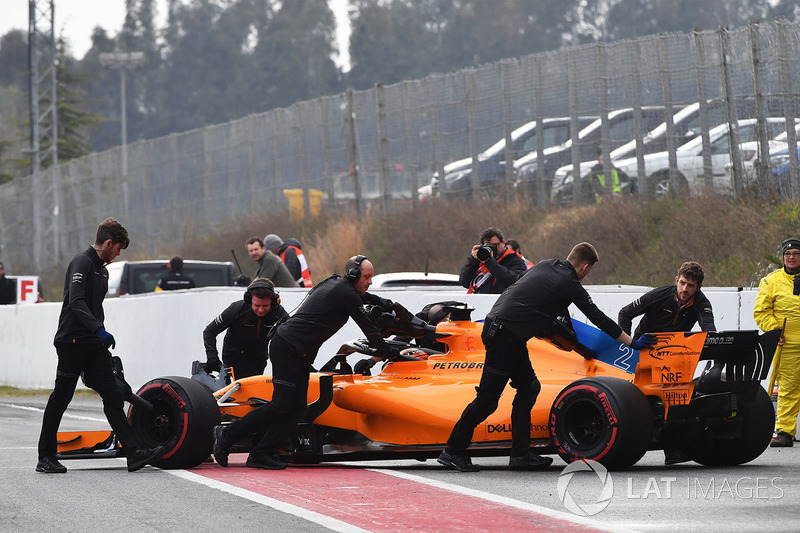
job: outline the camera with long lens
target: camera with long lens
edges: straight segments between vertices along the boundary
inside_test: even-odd
[[[477,250],[476,254],[479,261],[483,262],[489,259],[496,251],[497,245],[494,243],[485,243]]]

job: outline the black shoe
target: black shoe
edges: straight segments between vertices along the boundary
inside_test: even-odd
[[[288,464],[279,460],[278,456],[274,455],[249,455],[245,466],[252,468],[257,468],[271,470],[281,470],[287,468]]]
[[[228,457],[230,452],[231,444],[225,434],[226,426],[218,425],[213,428],[214,443],[213,446],[213,455],[215,459],[220,466],[227,467],[228,465]]]
[[[154,448],[137,448],[127,455],[127,468],[129,472],[134,472],[159,459],[164,455],[165,449],[162,445]]]
[[[665,450],[665,465],[673,465],[686,462],[693,460],[687,453],[681,450],[673,450],[669,451]]]
[[[443,450],[437,459],[439,463],[445,466],[456,469],[462,472],[475,472],[480,470],[480,466],[473,464],[469,456],[465,454],[460,454],[448,452],[447,450]]]
[[[782,432],[778,432],[777,437],[773,438],[770,444],[770,447],[793,447],[793,437],[786,432],[780,431]]]
[[[53,457],[44,457],[37,462],[36,469],[37,472],[48,473],[66,473],[68,469]]]
[[[529,451],[526,455],[519,457],[509,457],[509,466],[511,469],[522,470],[540,470],[545,469],[551,465],[554,460],[550,457],[543,457],[534,453]]]

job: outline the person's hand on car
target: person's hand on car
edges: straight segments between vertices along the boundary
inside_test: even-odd
[[[217,356],[208,358],[204,368],[206,373],[217,372],[221,370],[222,366],[221,360]]]
[[[635,339],[631,341],[630,347],[636,350],[639,350],[653,346],[657,342],[657,338],[654,334],[646,333]]]

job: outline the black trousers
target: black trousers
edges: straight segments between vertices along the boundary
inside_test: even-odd
[[[307,406],[307,396],[310,366],[290,343],[286,342],[280,335],[275,335],[269,344],[269,356],[272,363],[274,391],[271,401],[258,407],[230,425],[227,430],[233,442],[251,434],[266,430],[262,438],[251,451],[251,455],[275,455],[288,440],[294,427],[303,415]]]
[[[73,397],[81,372],[83,372],[86,386],[95,390],[102,398],[105,416],[123,447],[130,449],[140,447],[140,442],[128,421],[124,409],[124,397],[114,378],[110,351],[100,344],[56,344],[58,362],[54,389],[48,400],[44,413],[38,447],[39,458],[55,457],[57,452],[57,433],[62,417]]]
[[[487,321],[483,328],[482,338],[486,348],[486,358],[476,397],[465,409],[453,429],[446,446],[448,452],[461,454],[465,452],[471,443],[475,428],[496,410],[502,393],[509,381],[516,392],[512,406],[511,420],[512,426],[512,457],[524,456],[530,448],[531,411],[534,405],[540,389],[540,384],[531,365],[526,345],[501,329],[493,338],[487,338],[487,331],[491,322]]]

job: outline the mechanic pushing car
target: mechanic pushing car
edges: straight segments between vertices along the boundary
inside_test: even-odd
[[[694,261],[687,261],[680,266],[674,284],[656,288],[649,291],[621,309],[618,315],[618,323],[626,333],[631,333],[633,317],[643,315],[634,334],[680,331],[691,331],[695,324],[699,324],[701,331],[716,331],[713,312],[711,303],[701,290],[704,277],[703,266]],[[676,432],[668,432],[662,436],[664,442],[665,464],[672,465],[692,460],[691,455],[685,447],[694,441],[695,436],[684,429]]]
[[[280,304],[280,297],[273,283],[268,278],[258,277],[247,288],[242,299],[231,304],[203,330],[203,341],[207,358],[204,370],[209,373],[221,370],[222,366],[217,348],[217,336],[223,331],[227,330],[223,343],[222,358],[226,367],[231,367],[234,379],[263,374],[267,361],[267,347],[271,328],[278,322],[287,318],[288,314]]]
[[[127,230],[115,219],[107,218],[98,226],[95,243],[86,250],[73,257],[66,272],[63,304],[54,341],[58,358],[55,385],[44,411],[38,447],[39,459],[35,471],[46,473],[64,473],[68,470],[56,459],[57,447],[57,432],[63,415],[72,399],[79,377],[83,375],[85,383],[102,397],[106,418],[126,451],[128,471],[133,472],[160,458],[164,452],[164,447],[143,448],[136,433],[127,420],[124,410],[124,395],[115,378],[109,348],[115,347],[115,339],[104,327],[103,301],[108,288],[108,272],[104,265],[114,260],[130,243]]]
[[[769,274],[760,281],[754,308],[754,318],[759,328],[763,331],[779,328],[783,328],[778,350],[773,361],[773,374],[778,385],[777,420],[775,427],[776,436],[769,445],[773,447],[793,447],[797,426],[797,419],[800,412],[800,238],[789,238],[780,243],[784,267]]]
[[[481,336],[486,349],[486,357],[476,397],[465,409],[452,431],[445,448],[438,457],[438,463],[463,472],[479,470],[479,466],[473,464],[467,452],[476,427],[497,409],[500,397],[509,380],[516,390],[511,415],[512,445],[509,462],[509,468],[523,470],[538,470],[546,468],[552,463],[552,458],[539,456],[531,451],[531,412],[542,387],[532,367],[526,344],[530,338],[546,336],[555,318],[568,315],[568,306],[573,303],[601,330],[618,341],[637,350],[653,345],[657,341],[653,335],[646,334],[634,340],[596,306],[581,283],[599,259],[597,251],[591,243],[581,242],[573,248],[566,260],[554,259],[540,261],[499,297],[486,317]]]
[[[251,450],[246,463],[248,467],[274,470],[286,468],[288,463],[280,461],[277,454],[289,437],[292,429],[306,411],[309,374],[320,346],[342,327],[351,316],[365,334],[378,355],[388,359],[396,356],[384,340],[378,328],[364,313],[362,306],[366,303],[391,308],[392,302],[366,292],[372,282],[374,267],[364,255],[357,255],[347,260],[344,276],[332,275],[311,289],[295,314],[277,327],[267,350],[272,363],[274,390],[271,401],[260,406],[229,425],[219,425],[214,428],[213,455],[221,466],[227,466],[231,446],[243,437],[266,430],[258,444]]]
[[[468,289],[467,293],[492,294],[500,294],[509,286],[517,280],[518,276],[527,270],[526,264],[511,248],[506,246],[502,232],[498,228],[490,227],[483,230],[480,236],[480,243],[473,246],[466,262],[462,267],[459,278],[461,285]]]

